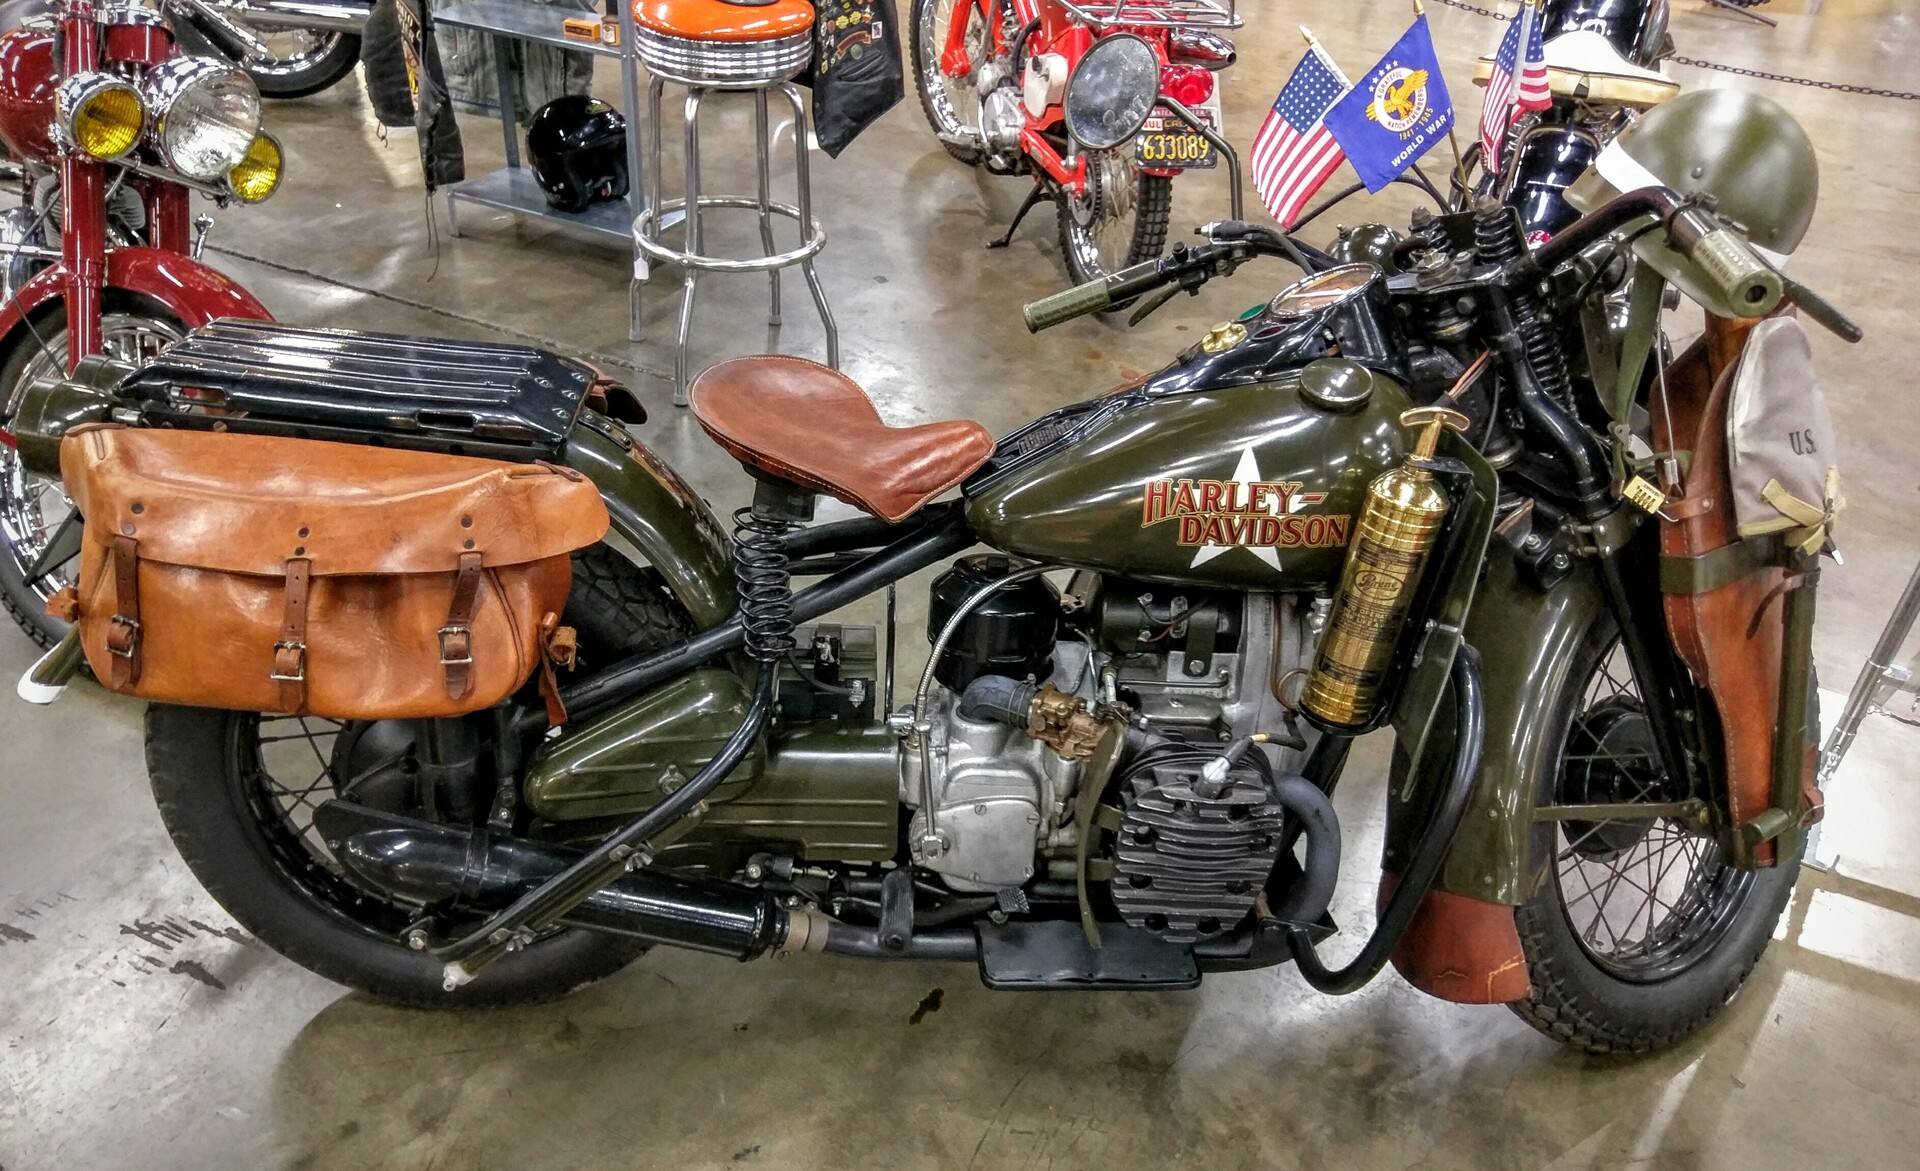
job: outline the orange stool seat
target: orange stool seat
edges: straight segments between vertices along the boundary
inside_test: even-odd
[[[639,29],[669,37],[705,42],[756,43],[806,34],[812,26],[816,15],[809,0],[775,0],[766,4],[739,4],[718,0],[633,0],[633,16]]]

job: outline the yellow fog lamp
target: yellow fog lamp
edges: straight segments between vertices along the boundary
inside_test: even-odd
[[[90,156],[103,161],[117,160],[130,153],[140,141],[147,113],[139,93],[128,81],[104,73],[90,72],[74,75],[61,82],[56,91],[56,112],[63,133],[75,147]]]
[[[226,178],[227,186],[242,203],[255,204],[263,201],[276,191],[281,181],[284,168],[284,154],[276,138],[262,131],[254,139],[242,160],[229,171]]]

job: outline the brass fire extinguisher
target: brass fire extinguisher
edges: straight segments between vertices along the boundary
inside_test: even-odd
[[[1423,571],[1451,503],[1429,468],[1443,428],[1465,431],[1471,423],[1465,415],[1443,406],[1412,408],[1399,416],[1403,426],[1423,428],[1404,464],[1381,475],[1371,483],[1320,646],[1301,701],[1307,712],[1330,726],[1357,727],[1373,719],[1396,645]]]

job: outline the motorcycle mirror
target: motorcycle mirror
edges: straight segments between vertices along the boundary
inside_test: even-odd
[[[1062,103],[1063,115],[1069,132],[1079,144],[1097,150],[1111,150],[1131,140],[1140,132],[1161,97],[1159,57],[1148,42],[1134,34],[1116,34],[1101,39],[1082,57],[1068,81]]]

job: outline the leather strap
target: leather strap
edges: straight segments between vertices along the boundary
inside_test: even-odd
[[[115,691],[126,691],[138,683],[141,670],[141,630],[138,588],[138,543],[132,536],[116,535],[111,543],[110,552],[115,584],[115,612],[109,624],[106,637],[106,648],[111,658],[109,688]]]
[[[305,710],[307,690],[307,647],[305,641],[308,623],[311,580],[311,561],[306,558],[290,558],[286,564],[283,619],[279,641],[274,644],[272,679],[279,684],[280,710],[288,714],[300,714]]]
[[[482,574],[482,553],[476,551],[461,553],[446,624],[439,630],[440,660],[445,672],[445,683],[448,696],[456,700],[465,698],[472,688],[472,653],[473,645],[471,625],[476,607]]]
[[[577,634],[573,628],[559,625],[559,615],[549,612],[541,622],[539,688],[551,726],[558,727],[566,723],[568,716],[558,687],[556,667],[571,669],[575,664],[577,653]]]

